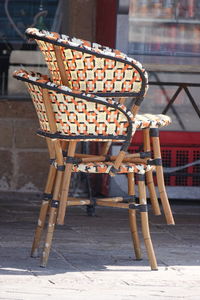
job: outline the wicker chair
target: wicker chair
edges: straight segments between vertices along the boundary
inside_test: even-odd
[[[142,129],[144,138],[144,151],[148,157],[151,153],[151,147],[150,138],[152,142],[154,155],[154,162],[156,166],[156,174],[159,192],[167,224],[175,224],[169,203],[164,182],[159,136],[159,128],[170,124],[171,120],[168,116],[147,114],[139,115],[138,112],[140,105],[148,89],[148,78],[146,72],[140,63],[117,50],[102,46],[98,44],[74,38],[69,38],[68,36],[46,31],[40,31],[35,28],[28,28],[25,33],[29,39],[34,39],[43,53],[54,83],[59,84],[63,84],[70,87],[74,90],[90,93],[94,93],[99,96],[107,97],[118,98],[120,103],[124,103],[127,97],[132,97],[133,99],[131,107],[131,111],[136,118],[135,123],[138,129]],[[160,210],[153,182],[152,170],[147,173],[147,183],[153,210],[156,215],[160,215]],[[105,143],[101,153],[104,154],[108,153],[110,143]],[[142,157],[146,155],[142,152]]]
[[[144,179],[145,175],[152,167],[151,165],[142,163],[136,163],[138,158],[134,155],[130,155],[125,158],[121,156],[121,151],[116,157],[85,155],[80,153],[76,154],[75,152],[77,141],[90,142],[104,141],[118,142],[122,143],[122,151],[126,151],[135,132],[134,117],[131,112],[127,110],[125,106],[113,100],[75,91],[65,86],[58,86],[52,82],[45,76],[24,70],[19,70],[14,73],[14,77],[25,82],[33,101],[36,110],[40,125],[39,135],[47,139],[51,150],[51,167],[57,170],[54,184],[50,183],[53,193],[53,197],[50,203],[49,214],[49,218],[44,250],[42,255],[41,266],[45,267],[47,263],[52,242],[55,223],[59,221],[60,216],[57,213],[59,205],[63,216],[65,216],[66,207],[73,205],[90,205],[92,200],[86,199],[68,198],[69,185],[72,172],[101,173],[125,173],[128,177],[128,196],[124,198],[119,197],[103,199],[95,199],[95,205],[110,206],[125,208],[129,210],[130,226],[132,235],[136,258],[141,260],[141,252],[136,220],[136,210],[140,210],[142,231],[148,256],[152,270],[157,270],[157,264],[151,240],[149,228]],[[33,245],[32,254],[34,254],[38,247],[47,212],[47,205],[45,208],[41,207],[40,215]],[[136,203],[134,189],[134,175],[136,172],[138,176],[139,194],[139,203]],[[67,155],[64,154],[61,141],[69,141]],[[116,161],[119,166],[116,171]],[[59,201],[64,198],[64,202]]]

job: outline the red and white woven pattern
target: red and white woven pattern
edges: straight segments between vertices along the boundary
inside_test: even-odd
[[[120,104],[113,100],[75,91],[75,92],[65,86],[57,86],[49,80],[49,78],[38,73],[30,73],[25,70],[20,70],[14,73],[14,76],[25,80],[37,112],[41,128],[44,132],[50,132],[50,129],[45,107],[43,102],[42,89],[45,88],[49,90],[49,97],[53,110],[58,133],[71,136],[90,136],[90,138],[99,136],[99,141],[101,136],[112,136],[113,140],[116,137],[121,136],[122,140],[126,137],[129,124],[127,116],[133,120],[132,114],[127,110],[125,106]],[[133,127],[133,134],[135,131],[135,127]]]
[[[107,58],[98,57],[95,55],[90,54],[71,49],[67,49],[63,48],[63,60],[68,77],[73,89],[89,92],[100,93],[106,93],[110,92],[115,93],[119,93],[132,92],[139,93],[141,89],[142,84],[142,80],[140,74],[130,65],[114,60]]]
[[[53,81],[57,84],[61,84],[61,80],[60,76],[54,48],[54,44],[56,41],[56,45],[60,45],[63,61],[65,67],[66,75],[73,90],[78,90],[86,92],[103,93],[140,93],[144,79],[141,78],[141,72],[145,79],[145,88],[147,92],[147,84],[148,80],[146,72],[138,61],[117,50],[102,46],[96,43],[93,43],[79,39],[69,37],[65,35],[46,31],[40,31],[35,28],[29,28],[25,31],[27,35],[36,39],[40,49],[43,53],[49,69],[51,73]]]
[[[162,114],[154,114],[156,115],[150,114],[137,114],[135,118],[135,124],[137,129],[152,128],[158,128],[170,125],[171,123],[172,122],[170,117]]]
[[[58,65],[57,60],[55,54],[54,45],[50,43],[46,43],[46,42],[40,40],[36,40],[39,47],[43,54],[49,70],[53,81],[55,83],[58,85],[62,84]]]
[[[77,172],[94,173],[107,173],[107,175],[110,171],[110,170],[114,164],[110,162],[95,162],[91,163],[80,163],[76,165],[74,164],[72,168],[73,172]],[[117,172],[118,174],[131,173],[146,174],[144,173],[154,168],[153,166],[140,164],[128,163],[122,163],[120,166],[118,171]]]

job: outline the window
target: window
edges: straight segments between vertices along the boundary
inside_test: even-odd
[[[38,70],[42,67],[45,67],[42,57],[38,51],[36,51],[36,44],[28,42],[24,34],[27,27],[34,26],[42,29],[57,30],[59,25],[55,16],[59,9],[59,0],[20,0],[16,1],[12,0],[7,0],[3,1],[0,1],[0,63],[1,67],[0,72],[0,98],[7,96],[15,98],[17,94],[21,94],[24,90],[21,89],[21,85],[18,85],[12,77],[12,72],[23,64],[23,67],[27,67],[31,66],[31,69]]]
[[[119,4],[117,18],[117,25],[116,48],[124,52],[138,60],[143,64],[149,75],[149,81],[157,84],[152,85],[147,94],[147,97],[149,101],[145,100],[142,108],[144,112],[161,113],[175,93],[180,84],[185,83],[196,102],[196,104],[199,108],[198,101],[200,88],[199,83],[200,65],[199,67],[200,51],[200,0],[119,0]],[[178,130],[199,131],[199,118],[186,93],[182,90],[167,113],[172,117],[173,123],[169,130]],[[171,83],[175,85],[166,85],[163,83]],[[196,83],[196,87],[191,85]]]
[[[182,57],[191,56],[200,56],[200,1],[188,0],[182,0],[178,1],[172,0],[130,0],[129,15],[129,44],[128,49],[129,53],[138,54],[145,54],[169,56],[184,56]]]

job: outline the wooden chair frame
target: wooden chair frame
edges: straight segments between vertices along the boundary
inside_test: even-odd
[[[118,207],[129,209],[130,226],[132,235],[136,258],[141,260],[141,252],[136,220],[136,210],[140,210],[142,231],[147,252],[150,264],[152,270],[157,270],[157,264],[151,239],[149,227],[145,188],[145,173],[150,166],[146,163],[141,164],[141,159],[133,154],[126,157],[121,157],[121,151],[115,156],[109,158],[104,156],[96,156],[80,154],[75,154],[76,148],[77,140],[87,141],[106,140],[110,141],[111,139],[115,141],[123,139],[122,146],[122,151],[128,147],[135,130],[133,126],[134,122],[130,113],[125,107],[114,101],[108,101],[102,98],[66,90],[66,88],[62,89],[58,87],[39,74],[34,78],[34,73],[29,73],[23,69],[14,73],[14,77],[25,82],[28,86],[34,105],[37,97],[40,97],[40,106],[43,106],[44,118],[48,126],[44,125],[40,117],[41,112],[36,107],[41,128],[37,133],[46,138],[48,144],[51,162],[48,179],[45,190],[45,195],[53,194],[51,201],[50,197],[46,197],[41,208],[32,249],[32,256],[36,256],[37,254],[42,232],[47,214],[49,204],[50,204],[47,230],[44,249],[42,253],[41,266],[45,267],[47,263],[50,251],[54,231],[56,223],[63,224],[63,218],[65,217],[66,207],[74,205],[86,205],[91,204],[91,199],[77,199],[68,197],[69,187],[72,172],[78,168],[79,164],[89,162],[98,162],[108,160],[110,168],[105,171],[103,165],[103,172],[109,172],[112,174],[114,167],[114,172],[121,168],[124,173],[122,163],[127,162],[132,164],[127,167],[132,167],[131,172],[128,168],[128,191],[129,196],[124,198],[118,197],[112,198],[96,199],[96,205]],[[84,135],[76,136],[59,132],[57,112],[57,105],[52,103],[52,97],[58,95],[57,101],[61,104],[59,95],[63,95],[62,99],[66,99],[66,96],[70,96],[90,102],[100,104],[117,112],[116,116],[117,120],[123,124],[126,134],[122,136],[114,135],[107,136],[100,134],[93,136]],[[135,203],[134,180],[134,172],[138,171],[139,203]],[[68,141],[67,157],[64,157],[62,141]],[[140,165],[135,165],[138,160]],[[117,160],[118,169],[115,166]],[[117,124],[114,119],[113,124]],[[98,170],[94,173],[102,172]],[[123,115],[126,121],[124,123]],[[31,90],[32,87],[37,88]],[[95,171],[91,170],[92,174]]]
[[[131,111],[135,117],[138,113],[140,105],[143,100],[148,88],[148,80],[146,72],[139,62],[126,56],[126,55],[117,50],[102,46],[95,43],[91,43],[87,41],[72,39],[66,36],[55,33],[43,31],[39,31],[34,28],[28,28],[25,33],[29,39],[33,39],[37,42],[40,49],[43,53],[54,82],[58,84],[76,87],[76,81],[73,86],[72,75],[69,76],[69,72],[65,58],[65,49],[70,49],[76,53],[87,54],[97,58],[112,61],[116,63],[122,63],[128,69],[133,68],[139,75],[141,82],[140,90],[134,91],[134,86],[127,91],[129,92],[100,90],[96,91],[90,90],[86,92],[93,92],[97,95],[105,97],[115,97],[119,98],[120,103],[124,103],[126,97],[133,97],[134,99]],[[154,160],[156,167],[156,174],[159,192],[167,224],[174,224],[174,221],[166,191],[164,180],[162,162],[160,149],[159,134],[158,127],[153,128],[149,122],[146,129],[143,126],[144,146],[144,151],[150,154],[151,150],[150,138],[151,138],[154,151]],[[153,181],[153,176],[152,171],[149,171],[147,177],[147,184],[149,191],[153,210],[156,215],[160,215],[161,214],[159,205]],[[125,157],[126,151],[121,151],[120,155],[116,161],[115,168],[117,169],[120,164],[122,159]],[[111,143],[106,143],[102,150],[101,154],[107,154]],[[79,85],[78,90],[86,93]],[[152,136],[152,132],[156,132],[156,136]],[[87,71],[85,75],[87,79]],[[78,75],[78,69],[76,73]]]

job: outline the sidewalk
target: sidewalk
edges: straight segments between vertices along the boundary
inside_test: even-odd
[[[97,208],[97,217],[86,217],[85,208],[70,208],[65,225],[57,227],[54,237],[53,246],[50,256],[48,267],[44,269],[39,267],[39,260],[29,257],[40,201],[23,200],[17,201],[0,201],[0,299],[30,300],[34,299],[70,299],[88,299],[100,300],[111,299],[119,300],[134,299],[146,300],[153,299],[188,299],[195,300],[200,299],[200,206],[199,202],[189,204],[185,202],[172,205],[176,226],[166,226],[163,217],[154,217],[150,211],[150,218],[152,237],[159,266],[159,271],[150,271],[145,251],[143,251],[143,261],[133,261],[133,251],[128,224],[127,211],[109,208]]]

